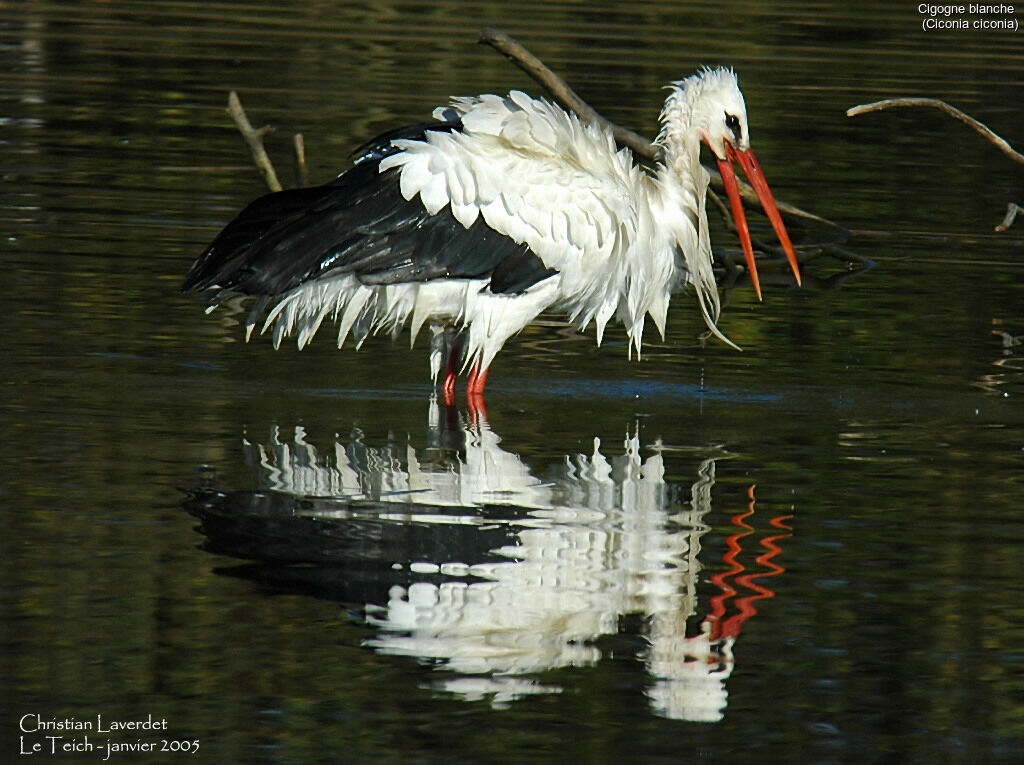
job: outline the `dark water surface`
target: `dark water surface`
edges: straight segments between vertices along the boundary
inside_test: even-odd
[[[916,3],[703,3],[251,3],[34,2],[0,4],[0,250],[7,276],[0,322],[3,659],[0,761],[41,743],[44,761],[101,761],[111,745],[198,742],[198,753],[116,752],[110,760],[153,762],[681,762],[1020,762],[1024,743],[1024,225],[993,234],[1008,201],[1024,202],[1022,169],[944,114],[912,109],[845,118],[849,105],[904,94],[945,98],[1024,145],[1024,51],[1014,31],[923,31]],[[643,362],[628,362],[620,329],[600,348],[551,317],[512,340],[494,365],[483,424],[430,398],[425,350],[375,337],[358,353],[336,350],[326,334],[302,352],[261,339],[245,345],[233,318],[177,293],[184,272],[220,226],[263,188],[222,105],[237,88],[255,124],[275,124],[267,146],[290,186],[289,136],[304,132],[314,181],[331,177],[358,143],[385,128],[421,118],[450,95],[539,88],[475,36],[487,24],[517,35],[607,117],[653,135],[665,84],[706,63],[732,63],[742,76],[756,150],[777,194],[859,231],[845,246],[876,264],[855,274],[830,257],[808,263],[803,290],[767,277],[763,304],[744,285],[728,293],[721,327],[746,350],[701,343],[692,299],[677,298],[664,343],[651,334]],[[42,730],[38,721],[97,721],[109,731]],[[109,724],[166,719],[166,731],[110,731]],[[85,743],[95,751],[50,755],[51,744]],[[734,250],[737,243],[719,226],[714,246]],[[804,244],[822,234],[793,230]]]

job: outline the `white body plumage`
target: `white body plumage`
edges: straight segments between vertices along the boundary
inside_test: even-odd
[[[488,292],[486,280],[438,280],[389,285],[365,285],[353,276],[310,282],[291,291],[268,315],[263,329],[273,325],[276,341],[295,331],[302,347],[329,314],[339,318],[339,347],[354,328],[357,345],[378,328],[396,333],[410,321],[413,340],[424,323],[451,324],[466,331],[463,366],[475,363],[486,369],[506,341],[547,309],[564,313],[583,330],[593,321],[600,345],[607,323],[614,317],[624,324],[633,350],[639,353],[647,313],[663,334],[671,292],[692,280],[707,323],[715,333],[718,307],[704,205],[708,176],[698,162],[695,141],[692,162],[660,167],[653,177],[635,165],[628,150],[617,150],[611,132],[581,121],[546,101],[513,90],[507,98],[491,95],[455,100],[451,106],[434,111],[437,119],[461,117],[462,132],[427,132],[425,141],[396,140],[399,151],[380,162],[380,172],[400,167],[402,196],[410,202],[417,198],[431,215],[449,206],[454,217],[467,228],[481,215],[490,228],[530,247],[555,274],[516,295]],[[440,367],[436,359],[432,369],[435,379]]]

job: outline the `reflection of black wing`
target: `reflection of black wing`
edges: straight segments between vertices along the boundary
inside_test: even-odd
[[[491,292],[516,294],[554,273],[529,248],[489,228],[481,216],[467,229],[452,216],[449,206],[430,216],[418,198],[404,200],[399,187],[399,169],[379,173],[379,161],[398,150],[391,143],[398,138],[422,140],[426,132],[461,130],[459,121],[421,124],[386,133],[360,147],[356,165],[332,181],[321,186],[272,193],[254,201],[231,222],[196,261],[182,285],[183,291],[194,289],[269,296],[280,295],[310,280],[350,273],[366,284],[390,284],[446,278],[490,278]]]
[[[453,523],[409,523],[385,519],[403,517],[411,511],[408,504],[334,498],[301,497],[269,490],[224,493],[208,487],[191,490],[182,507],[201,521],[200,531],[205,537],[204,549],[215,554],[252,562],[248,565],[218,568],[218,573],[238,576],[361,607],[368,604],[387,606],[390,588],[396,584],[408,586],[409,570],[415,562],[436,559],[496,563],[506,560],[493,551],[516,544],[514,529],[502,520],[484,525],[458,522],[463,513],[475,517],[487,510],[423,505],[416,509],[436,518],[451,516]],[[420,574],[417,580],[443,583],[445,576]]]

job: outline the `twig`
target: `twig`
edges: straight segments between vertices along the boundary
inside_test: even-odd
[[[574,92],[569,86],[520,43],[502,31],[491,28],[483,28],[478,41],[489,45],[504,55],[546,89],[564,107],[576,113],[586,122],[601,125],[612,131],[616,141],[649,161],[656,161],[659,155],[659,149],[645,137],[633,131],[614,124],[602,116]],[[838,230],[844,230],[842,226],[777,199],[779,210],[786,216],[825,225]],[[753,189],[738,178],[741,197],[749,208],[760,209],[760,201]],[[711,176],[711,185],[718,190],[724,190],[719,172],[706,168]]]
[[[306,158],[304,142],[304,137],[302,133],[296,133],[293,138],[293,146],[295,155],[297,183],[299,187],[305,187],[309,185],[309,176]]]
[[[1024,156],[1013,149],[1009,143],[985,125],[967,114],[941,100],[930,98],[908,97],[899,97],[856,106],[847,110],[846,115],[850,117],[874,111],[897,107],[931,107],[936,108],[954,117],[969,126],[996,146],[1006,155],[1016,162],[1024,164]]]
[[[1012,202],[1008,204],[1007,213],[1002,222],[995,227],[995,231],[1000,232],[1005,232],[1013,223],[1018,213],[1024,213],[1024,209],[1016,204]]]
[[[263,145],[263,137],[271,130],[271,126],[265,126],[257,130],[253,128],[246,115],[236,91],[231,91],[228,100],[228,112],[235,122],[244,139],[249,147],[257,167],[271,191],[281,191],[282,187],[277,177],[276,173]]]

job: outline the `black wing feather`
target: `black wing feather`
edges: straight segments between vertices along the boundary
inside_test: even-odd
[[[529,247],[491,229],[480,216],[468,229],[456,220],[448,207],[431,216],[417,198],[407,202],[400,193],[398,169],[379,173],[379,161],[398,150],[391,142],[400,138],[423,140],[426,131],[462,129],[459,122],[422,123],[388,132],[361,146],[355,166],[325,185],[268,194],[252,202],[218,236],[194,264],[181,288],[269,296],[280,295],[308,281],[345,273],[355,274],[363,283],[377,285],[427,281],[442,278],[490,278],[490,290],[496,293],[517,294],[555,273]]]

